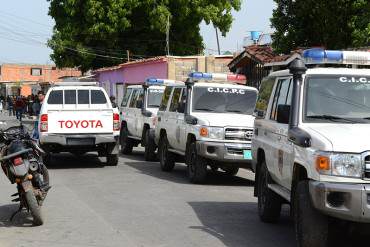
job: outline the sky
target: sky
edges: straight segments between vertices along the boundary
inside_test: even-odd
[[[43,0],[13,0],[3,2],[0,9],[0,63],[26,63],[49,64],[53,63],[50,58],[51,50],[45,44],[47,40],[51,35],[54,22],[48,14],[49,1]],[[249,31],[255,30],[267,33],[271,33],[270,20],[274,6],[273,0],[242,0],[242,9],[238,12],[233,12],[234,21],[231,30],[227,33],[226,37],[222,37],[219,32],[221,50],[234,52],[242,47],[244,38],[249,36]],[[207,54],[216,54],[217,47],[215,30],[213,26],[201,23],[201,33],[204,39]]]

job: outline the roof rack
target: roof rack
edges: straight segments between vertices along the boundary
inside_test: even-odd
[[[69,81],[65,81],[61,82],[56,82],[51,85],[54,86],[98,86],[98,82],[92,82],[94,81],[88,82],[71,81],[67,82]]]

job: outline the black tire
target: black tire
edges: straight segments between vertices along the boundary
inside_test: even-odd
[[[156,155],[155,150],[156,152],[156,146],[154,141],[153,138],[150,137],[150,130],[147,130],[146,129],[144,137],[145,139],[144,143],[145,143],[144,149],[145,147],[144,157],[146,161],[155,161],[156,159]]]
[[[224,172],[227,173],[225,174],[229,176],[233,176],[237,175],[238,171],[239,171],[239,167],[235,167],[231,166],[229,167],[227,167],[223,168]]]
[[[190,156],[187,159],[189,163],[188,164],[188,175],[190,182],[197,184],[201,184],[205,182],[207,175],[207,164],[206,160],[202,157],[198,155],[196,145],[196,143],[191,143],[189,146],[189,150],[186,154]]]
[[[257,195],[258,199],[258,211],[261,221],[268,223],[272,223],[278,221],[281,213],[282,199],[278,194],[268,188],[268,184],[270,180],[270,176],[267,169],[265,161],[263,161],[260,168],[258,175]]]
[[[25,197],[27,204],[28,208],[30,211],[33,218],[33,224],[37,226],[39,226],[43,224],[43,220],[41,212],[41,207],[38,203],[36,198],[33,192],[33,189],[26,191],[25,193]]]
[[[134,144],[133,140],[128,137],[128,131],[126,126],[125,125],[122,129],[120,136],[121,153],[126,155],[131,154],[134,146]]]
[[[111,154],[106,157],[107,160],[106,165],[109,166],[116,166],[118,165],[118,161],[119,159],[118,154]]]
[[[318,211],[313,207],[309,193],[309,185],[307,180],[301,181],[297,184],[294,194],[294,213],[294,221],[296,236],[298,247],[311,247],[309,246],[321,247],[328,246],[329,242],[329,218]]]
[[[171,172],[173,169],[175,165],[175,155],[168,150],[169,144],[166,135],[165,135],[163,136],[162,136],[159,142],[159,146],[158,150],[160,163],[162,171],[169,172]]]

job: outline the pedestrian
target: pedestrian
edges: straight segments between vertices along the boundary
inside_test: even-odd
[[[18,96],[15,104],[16,116],[17,119],[21,121],[22,121],[22,117],[24,110],[25,104],[21,96]]]
[[[3,113],[3,99],[1,99],[0,102],[0,112]]]
[[[39,117],[42,105],[43,102],[45,97],[45,93],[43,91],[39,91],[37,97],[37,99],[36,97],[32,106],[33,113],[37,116],[37,120],[35,122],[34,128],[32,136],[35,139],[39,139],[39,132],[38,128],[39,122]]]
[[[12,116],[14,104],[13,105],[13,101],[12,97],[8,96],[7,99],[7,107],[9,112],[9,116]]]

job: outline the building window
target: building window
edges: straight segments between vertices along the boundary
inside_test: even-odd
[[[34,76],[41,76],[42,74],[42,69],[40,68],[31,68],[31,75]]]

